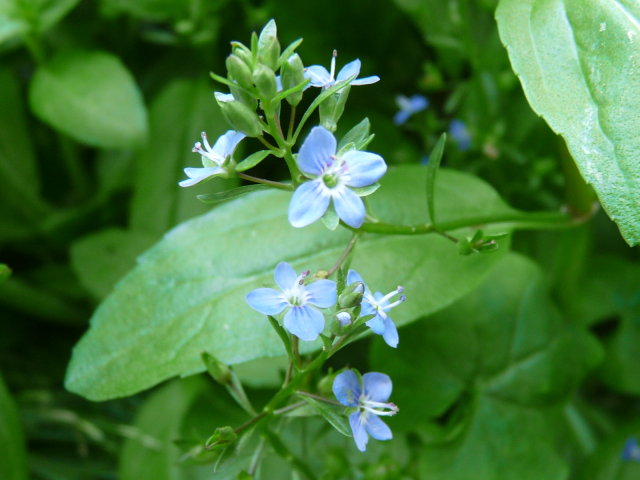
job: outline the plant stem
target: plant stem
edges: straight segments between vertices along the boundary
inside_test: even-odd
[[[311,393],[303,391],[296,391],[296,394],[303,396],[304,396],[332,405],[341,407],[345,406],[336,401]]]
[[[285,183],[268,180],[253,176],[243,173],[239,172],[237,174],[239,178],[256,183],[267,185],[271,186],[278,189],[289,191],[293,191],[293,186],[289,184]]]
[[[296,106],[293,106],[290,113],[289,124],[287,136],[287,144],[291,141],[293,133],[295,121],[296,113]]]
[[[274,145],[264,138],[264,135],[261,135],[256,138],[261,142],[261,143],[269,149],[272,150],[276,151],[280,151],[280,149]]]
[[[333,266],[329,269],[327,273],[327,277],[331,276],[334,273],[339,269],[343,262],[344,262],[355,246],[362,234],[355,231],[349,243],[342,253],[340,257]]]
[[[276,410],[274,410],[273,415],[281,415],[290,411],[292,411],[305,405],[306,405],[306,402],[302,401],[301,401]]]

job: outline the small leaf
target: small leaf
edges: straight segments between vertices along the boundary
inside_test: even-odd
[[[351,437],[352,435],[347,416],[344,413],[344,408],[342,407],[332,406],[303,394],[297,395],[310,406],[312,407],[315,412],[321,416],[340,433],[345,436]]]
[[[147,133],[146,112],[141,94],[132,76],[118,58],[111,54],[99,51],[72,51],[59,54],[36,71],[30,87],[29,100],[34,113],[44,122],[83,143],[101,148],[130,148],[139,147],[145,139]]]
[[[427,207],[430,219],[432,224],[436,225],[435,210],[435,183],[436,175],[440,165],[443,154],[446,141],[446,133],[442,133],[433,149],[432,149],[427,166],[426,190],[427,202]]]
[[[264,160],[268,156],[272,153],[270,150],[262,150],[254,153],[250,155],[245,159],[238,163],[235,169],[238,172],[242,172],[254,167]]]
[[[370,128],[370,122],[368,118],[365,118],[356,125],[343,136],[338,145],[338,150],[340,150],[350,143],[354,144],[357,150],[363,149],[369,136]]]

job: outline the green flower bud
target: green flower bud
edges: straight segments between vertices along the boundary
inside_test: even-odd
[[[248,107],[252,111],[256,109],[258,103],[256,98],[245,89],[238,86],[230,86],[230,91],[233,97],[238,101],[242,103]]]
[[[350,86],[348,85],[336,93],[331,95],[319,105],[320,124],[328,130],[334,132],[337,128],[337,123],[343,114],[345,105],[350,91]]]
[[[226,447],[235,443],[237,439],[237,435],[231,426],[227,426],[217,428],[213,434],[207,440],[205,444],[205,448],[209,450],[210,449]]]
[[[222,385],[229,385],[232,379],[231,376],[231,372],[228,366],[209,353],[203,352],[201,355],[203,362],[212,378]]]
[[[258,61],[272,69],[274,72],[278,67],[278,62],[281,51],[281,47],[277,38],[277,27],[275,22],[272,18],[265,26],[258,37]]]
[[[253,73],[253,81],[256,86],[261,97],[267,100],[273,98],[277,92],[277,87],[275,74],[272,69],[260,63],[259,63]]]
[[[361,304],[364,293],[364,284],[360,282],[356,282],[347,286],[345,289],[340,295],[338,299],[338,305],[342,308],[351,308],[359,306]]]
[[[239,42],[232,42],[232,54],[236,56],[244,62],[248,66],[251,71],[254,63],[254,59],[251,50],[241,43]]]
[[[232,128],[245,134],[250,137],[258,137],[262,132],[262,127],[259,121],[257,114],[246,105],[234,99],[231,94],[222,94],[216,91],[216,100],[221,109],[223,115]]]
[[[304,66],[298,54],[292,54],[282,66],[281,71],[282,86],[284,91],[296,86],[304,80]],[[301,101],[303,94],[302,92],[297,92],[286,97],[286,99],[292,106],[296,106]]]
[[[236,55],[233,54],[228,56],[225,63],[226,63],[227,70],[232,81],[236,81],[240,86],[249,89],[252,87],[252,75],[251,70],[247,64]]]

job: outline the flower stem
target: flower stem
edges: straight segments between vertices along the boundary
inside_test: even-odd
[[[256,138],[261,142],[261,143],[269,149],[274,151],[278,151],[279,153],[280,149],[278,147],[272,144],[267,140],[265,139],[264,135],[261,135]]]
[[[292,106],[290,114],[288,131],[287,136],[287,143],[289,143],[292,139],[295,122],[296,112],[296,106]]]
[[[306,405],[306,402],[302,401],[301,401],[276,410],[274,410],[273,415],[281,415],[290,411],[296,410],[296,409]]]
[[[325,397],[308,392],[298,390],[295,393],[301,396],[305,396],[319,401],[325,403],[336,406],[342,407],[345,405],[343,405],[338,402]]]
[[[362,235],[362,234],[355,231],[349,243],[342,253],[340,257],[333,266],[329,269],[327,273],[327,277],[331,276],[331,275],[337,271],[344,262],[355,246],[357,242]]]
[[[239,178],[256,183],[267,185],[279,189],[289,191],[293,191],[293,186],[289,184],[285,183],[268,180],[253,176],[243,173],[239,172],[237,174]]]

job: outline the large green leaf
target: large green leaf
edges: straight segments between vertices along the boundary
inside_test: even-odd
[[[193,144],[200,139],[201,132],[206,131],[212,142],[228,128],[213,98],[209,82],[205,76],[198,80],[178,79],[168,84],[157,96],[151,105],[149,117],[150,131],[150,141],[148,147],[142,150],[136,159],[135,189],[131,207],[131,227],[136,230],[144,231],[159,236],[180,222],[209,210],[208,206],[197,200],[196,194],[220,190],[236,183],[219,179],[189,188],[178,188],[178,182],[186,177],[182,169],[187,166],[197,167],[201,165],[200,156],[190,151]]]
[[[141,94],[131,74],[118,58],[111,54],[100,51],[68,51],[57,55],[36,71],[30,89],[30,104],[35,114],[54,128],[63,132],[81,142],[94,146],[108,148],[131,148],[141,146],[147,134],[146,111]]]
[[[640,119],[640,107],[640,4],[632,0],[501,0],[496,13],[501,39],[507,48],[513,68],[519,77],[532,108],[543,117],[555,132],[563,136],[585,180],[594,187],[605,210],[618,225],[623,236],[631,246],[640,243]]]
[[[425,478],[470,479],[532,480],[544,478],[559,480],[566,477],[567,470],[553,449],[554,433],[551,423],[558,415],[550,409],[570,395],[584,375],[599,359],[600,351],[596,342],[584,331],[565,324],[553,306],[545,289],[543,276],[535,264],[521,256],[510,254],[489,275],[482,286],[451,307],[407,329],[405,345],[400,344],[397,352],[376,341],[372,354],[373,368],[385,372],[400,385],[412,385],[414,388],[394,390],[393,401],[399,405],[400,413],[389,422],[395,430],[414,430],[417,425],[427,425],[423,472]]]
[[[94,314],[90,329],[76,346],[67,374],[67,388],[95,400],[132,394],[172,376],[203,370],[200,353],[207,350],[222,361],[233,364],[282,354],[279,340],[266,319],[247,306],[243,296],[256,287],[273,284],[273,268],[282,260],[291,262],[295,268],[327,269],[336,261],[350,237],[346,230],[328,231],[319,222],[305,229],[294,229],[287,222],[286,214],[291,195],[279,190],[251,194],[223,205],[209,213],[182,224],[166,235],[162,241],[142,256],[136,268],[120,282]],[[432,235],[410,236],[386,236],[369,234],[358,243],[352,264],[375,290],[388,291],[402,283],[409,299],[393,317],[400,326],[444,307],[476,286],[504,253],[505,246],[496,253],[466,257],[459,256],[455,246],[442,237]],[[512,211],[487,184],[473,177],[445,170],[440,173],[436,189],[439,222],[483,215],[503,215]],[[380,189],[370,200],[371,211],[382,220],[411,223],[425,220],[427,215],[425,198],[413,192],[423,192],[426,173],[425,167],[413,166],[389,172]]]
[[[25,443],[21,424],[17,409],[7,389],[1,375],[0,378],[0,442],[3,446],[3,452],[0,456],[0,478],[7,480],[24,480],[28,479],[27,470]]]

